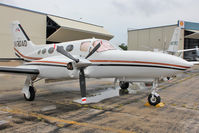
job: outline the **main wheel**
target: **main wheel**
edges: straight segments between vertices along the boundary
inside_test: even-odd
[[[153,97],[151,93],[148,97],[148,100],[149,104],[153,105],[154,106],[155,106],[161,102],[161,100],[160,96],[153,95]]]
[[[122,95],[129,94],[129,93],[128,89],[120,89],[119,91],[119,95]]]
[[[129,86],[129,82],[120,81],[119,84],[119,85],[121,88],[122,89],[127,89]]]
[[[25,100],[29,101],[33,101],[35,97],[35,90],[33,86],[29,86],[30,97],[28,99],[24,93],[24,96]]]

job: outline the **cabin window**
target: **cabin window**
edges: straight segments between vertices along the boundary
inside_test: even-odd
[[[46,49],[43,49],[42,52],[42,54],[45,54],[46,53]]]
[[[67,53],[68,52],[71,52],[73,50],[74,46],[72,45],[68,45],[66,48]]]
[[[54,49],[55,48],[51,47],[48,49],[48,53],[51,54],[54,52]]]
[[[39,54],[41,53],[41,50],[40,50],[36,53]]]
[[[87,52],[90,46],[91,42],[89,41],[85,41],[87,42],[82,42],[80,47],[80,51],[85,52]]]

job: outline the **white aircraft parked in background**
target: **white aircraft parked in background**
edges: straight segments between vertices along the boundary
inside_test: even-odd
[[[27,77],[22,91],[26,100],[30,101],[34,100],[35,96],[35,89],[33,85],[37,78],[40,79],[60,79],[64,78],[71,79],[79,79],[82,99],[82,103],[86,103],[86,78],[115,78],[119,79],[121,89],[127,89],[129,85],[129,82],[153,82],[152,91],[148,97],[148,102],[152,105],[156,105],[160,103],[161,99],[156,89],[158,85],[158,78],[171,76],[190,68],[193,64],[181,58],[171,55],[163,53],[156,52],[142,51],[128,51],[116,50],[108,41],[99,39],[90,39],[67,42],[48,45],[35,45],[32,43],[20,24],[19,22],[15,21],[12,25],[12,31],[14,39],[14,47],[15,53],[18,57],[22,58],[25,62],[24,64],[16,67],[0,67],[0,72],[23,74],[27,75]]]
[[[196,51],[197,55],[199,55],[199,51],[198,47],[190,49],[177,50],[180,48],[178,48],[179,46],[180,37],[181,29],[182,28],[178,27],[174,29],[174,32],[171,40],[169,44],[168,50],[167,51],[163,51],[163,52],[174,55],[181,57],[183,52],[194,51]]]

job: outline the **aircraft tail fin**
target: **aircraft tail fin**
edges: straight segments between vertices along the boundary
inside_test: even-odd
[[[179,43],[180,39],[181,28],[180,27],[176,27],[178,28],[175,28],[171,41],[169,44],[168,52],[174,53],[175,54],[178,50]]]
[[[21,25],[18,21],[14,21],[13,20],[11,29],[12,31],[13,37],[14,47],[15,53],[18,57],[23,58],[24,55],[27,55],[32,52],[35,45],[30,41],[30,39],[25,32]]]

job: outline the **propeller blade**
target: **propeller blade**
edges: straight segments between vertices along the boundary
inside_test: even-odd
[[[86,59],[89,57],[99,49],[101,45],[102,44],[98,43],[97,46],[96,45],[93,49],[85,58]]]
[[[79,80],[81,93],[82,99],[82,103],[86,103],[86,84],[84,70],[82,67],[80,70],[79,76]]]
[[[79,62],[79,59],[74,58],[71,54],[66,51],[65,51],[63,46],[57,46],[57,52],[58,52],[65,56],[69,58],[77,63]]]

